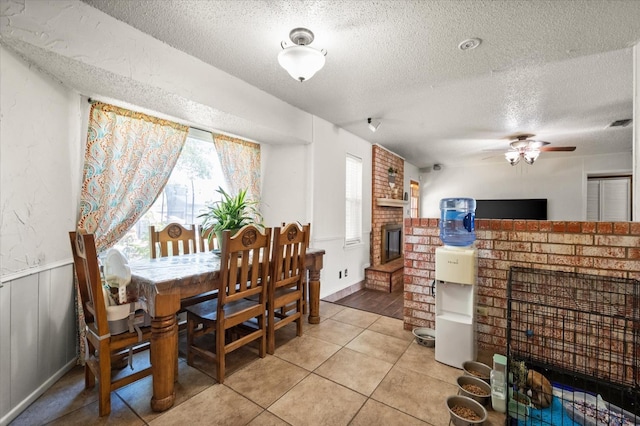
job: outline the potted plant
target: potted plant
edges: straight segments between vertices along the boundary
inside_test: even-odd
[[[388,182],[391,184],[395,184],[395,180],[398,170],[392,167],[389,167],[388,170]]]
[[[247,189],[240,190],[236,196],[230,195],[220,187],[215,191],[222,195],[222,199],[206,206],[206,210],[197,217],[202,219],[201,228],[203,232],[212,228],[220,247],[222,240],[222,232],[225,230],[230,230],[234,233],[245,225],[252,224],[261,226],[262,217],[258,209],[258,201],[247,199]],[[209,234],[210,244],[212,248],[211,239],[213,234]]]

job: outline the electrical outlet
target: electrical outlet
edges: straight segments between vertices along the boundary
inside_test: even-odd
[[[342,271],[339,271],[339,279],[343,278],[342,277]]]
[[[488,307],[484,306],[477,306],[476,311],[478,315],[480,315],[484,316],[488,315]]]
[[[344,277],[346,278],[348,275],[348,269],[345,269],[344,272]]]

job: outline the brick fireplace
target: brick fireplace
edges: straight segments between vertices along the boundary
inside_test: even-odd
[[[372,213],[370,267],[365,270],[365,288],[389,292],[403,289],[403,256],[390,261],[385,260],[383,254],[383,227],[397,225],[403,226],[403,204],[402,199],[404,175],[404,160],[379,145],[372,145]],[[397,191],[395,195],[399,198],[393,198],[394,193],[389,184],[389,167],[398,171],[395,179]]]
[[[593,222],[478,219],[476,223],[476,246],[478,250],[478,288],[477,339],[479,360],[491,364],[492,353],[505,353],[507,320],[507,286],[509,267],[514,266],[625,278],[640,279],[640,222]],[[405,219],[404,274],[404,328],[409,330],[416,326],[435,328],[435,300],[431,292],[431,282],[435,277],[435,248],[441,245],[437,218]]]

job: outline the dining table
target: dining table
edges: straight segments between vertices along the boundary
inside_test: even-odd
[[[220,285],[220,269],[221,261],[219,254],[209,251],[198,253],[133,261],[129,264],[131,271],[131,287],[137,291],[138,297],[146,302],[148,312],[151,318],[151,343],[150,353],[152,369],[153,394],[151,400],[152,411],[162,412],[172,407],[175,400],[174,382],[176,377],[178,334],[177,313],[180,308],[181,300],[218,289]],[[320,277],[325,251],[321,249],[308,248],[306,252],[305,265],[308,271],[308,323],[319,324]]]

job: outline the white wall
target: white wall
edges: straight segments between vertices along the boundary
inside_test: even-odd
[[[263,213],[266,225],[271,226],[290,221],[311,222],[311,246],[326,250],[321,277],[321,297],[325,297],[338,291],[364,280],[364,269],[369,263],[369,255],[371,223],[371,144],[317,117],[313,117],[312,144],[302,146],[262,145]],[[363,224],[362,243],[354,246],[344,247],[345,225],[345,159],[347,153],[363,159]],[[344,277],[345,268],[349,273]],[[338,278],[341,270],[343,278]]]
[[[80,179],[81,142],[82,124],[79,96],[0,46],[0,174],[0,203],[2,210],[0,229],[0,423],[5,425],[76,363],[77,352],[72,260],[67,232],[75,227],[77,193]]]
[[[321,275],[321,298],[364,280],[364,267],[369,265],[371,221],[371,169],[372,149],[371,144],[352,134],[324,120],[314,117],[313,124],[313,143],[311,147],[313,161],[311,173],[312,185],[312,246],[325,249],[324,266]],[[344,246],[345,226],[345,162],[347,153],[363,159],[363,222],[362,243],[348,248]],[[339,271],[343,272],[348,269],[348,276],[339,278]]]
[[[307,223],[311,221],[311,212],[308,204],[309,180],[308,172],[309,154],[309,145],[268,145],[262,144],[261,149],[262,181],[262,189],[261,210],[266,226],[278,226],[283,222],[294,222]],[[314,229],[312,223],[312,234]]]
[[[421,217],[440,217],[439,202],[441,198],[456,197],[467,197],[482,199],[548,198],[548,220],[586,220],[586,179],[589,174],[617,172],[630,172],[632,167],[631,156],[623,154],[563,159],[560,153],[549,155],[543,154],[532,166],[522,162],[515,166],[509,165],[506,161],[499,163],[493,162],[478,166],[450,167],[443,166],[442,170],[422,174],[421,189]]]
[[[78,187],[80,172],[81,144],[80,140],[81,128],[80,97],[46,75],[31,67],[5,48],[0,46],[1,92],[0,106],[2,113],[2,121],[0,125],[0,154],[2,219],[0,223],[0,277],[9,274],[70,259],[67,232],[75,227],[77,197],[73,189]]]

